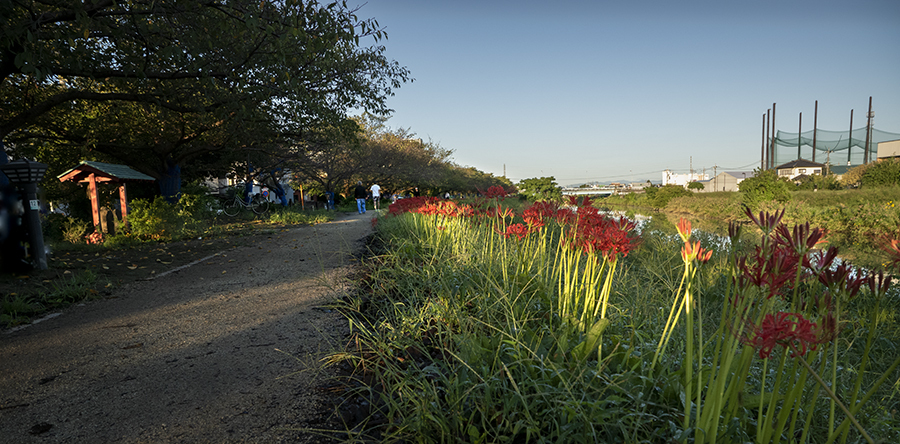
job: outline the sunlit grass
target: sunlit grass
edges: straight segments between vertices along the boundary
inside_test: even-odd
[[[367,260],[362,296],[344,307],[354,333],[351,348],[331,358],[352,362],[362,383],[358,393],[371,398],[372,414],[360,431],[387,442],[652,442],[689,441],[750,442],[756,440],[792,442],[792,438],[760,433],[758,406],[773,405],[772,419],[787,418],[784,428],[807,433],[811,442],[827,442],[830,424],[839,425],[845,417],[838,411],[833,422],[827,397],[809,398],[817,391],[812,376],[790,385],[774,383],[778,365],[764,365],[753,349],[731,341],[738,355],[746,354],[745,389],[734,394],[722,419],[695,412],[687,425],[684,400],[706,392],[712,359],[719,349],[714,339],[730,337],[734,324],[719,315],[730,304],[728,294],[734,289],[728,259],[729,243],[695,232],[704,248],[715,250],[711,260],[696,271],[692,289],[704,307],[695,323],[694,357],[685,362],[684,345],[688,337],[683,324],[675,324],[668,348],[654,367],[651,362],[682,278],[681,240],[670,231],[644,230],[642,247],[619,259],[605,317],[609,325],[598,336],[586,327],[601,317],[583,317],[584,309],[577,310],[579,322],[571,322],[559,302],[566,291],[577,291],[576,301],[604,287],[603,271],[594,280],[572,275],[593,269],[584,259],[567,267],[558,226],[546,226],[521,240],[502,234],[521,217],[476,218],[407,213],[379,219],[373,256]],[[871,436],[889,442],[900,438],[896,409],[900,406],[900,382],[896,368],[900,330],[893,314],[900,308],[900,296],[895,289],[878,301],[864,290],[844,307],[837,359],[822,351],[816,368],[842,367],[835,381],[839,398],[860,401],[851,392],[873,390],[868,401],[854,414]],[[758,391],[761,384],[783,390],[799,385],[803,408],[791,424],[792,412]],[[688,397],[684,392],[686,362],[692,362],[694,386]],[[691,425],[700,420],[717,424],[713,433],[698,433]],[[747,255],[753,247],[740,240],[736,253]],[[848,443],[863,439],[850,427],[846,429]],[[867,358],[865,371],[854,373]],[[882,385],[876,382],[888,370]],[[868,335],[876,327],[879,335]]]

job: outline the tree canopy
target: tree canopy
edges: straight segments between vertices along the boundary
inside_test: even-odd
[[[64,150],[83,149],[104,160],[128,164],[160,180],[165,195],[177,192],[183,165],[207,164],[214,159],[227,163],[254,153],[276,154],[290,140],[302,136],[312,127],[340,124],[347,118],[347,110],[357,108],[385,114],[385,101],[402,83],[410,80],[408,70],[383,56],[385,48],[377,44],[385,35],[374,19],[360,19],[345,1],[322,5],[314,1],[287,0],[283,2],[179,0],[91,0],[65,3],[16,0],[1,3],[2,29],[0,33],[0,136],[18,156],[34,155],[37,146],[49,144]],[[368,47],[360,43],[368,38],[376,43]]]
[[[558,200],[562,198],[562,190],[555,181],[555,177],[551,176],[550,177],[532,178],[521,180],[518,185],[519,192],[524,195],[530,200]]]

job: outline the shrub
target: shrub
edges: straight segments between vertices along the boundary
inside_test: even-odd
[[[666,206],[671,199],[682,196],[691,196],[692,193],[680,185],[666,185],[659,188],[652,187],[645,189],[648,203],[653,207],[662,208]]]
[[[843,188],[840,182],[832,175],[827,176],[817,175],[810,175],[803,178],[798,185],[798,189],[803,190],[838,190]]]
[[[861,186],[866,187],[874,187],[896,185],[900,184],[900,159],[893,159],[889,160],[885,160],[870,164],[868,168],[864,170],[860,182]]]
[[[866,171],[873,164],[865,164],[850,169],[841,176],[840,182],[843,186],[848,187],[858,187],[862,178]]]
[[[131,232],[136,237],[155,240],[171,240],[174,233],[179,232],[181,224],[175,206],[171,205],[162,196],[158,196],[152,201],[141,199],[134,200],[131,204],[130,214],[128,218]]]
[[[793,186],[787,179],[779,177],[774,170],[761,170],[757,169],[754,176],[743,181],[739,185],[739,189],[742,194],[742,199],[744,204],[751,208],[757,208],[761,202],[770,201],[776,201],[780,203],[785,203],[790,201],[791,196],[790,191]]]

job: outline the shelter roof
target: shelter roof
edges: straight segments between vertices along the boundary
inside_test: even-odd
[[[86,180],[91,174],[95,175],[96,180],[100,181],[109,182],[151,181],[156,180],[152,177],[134,170],[126,165],[113,164],[91,161],[82,161],[79,165],[56,177],[62,182],[72,180],[81,182]]]
[[[814,162],[803,159],[797,159],[778,166],[775,168],[778,169],[800,168],[815,167],[824,168],[826,165]]]

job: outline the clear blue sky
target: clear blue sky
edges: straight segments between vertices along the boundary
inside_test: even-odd
[[[874,127],[900,134],[900,0],[883,0],[631,1],[496,1],[358,0],[360,18],[375,18],[388,34],[386,56],[409,68],[415,81],[404,85],[387,102],[394,112],[388,126],[405,128],[452,151],[455,163],[498,175],[504,174],[515,182],[528,177],[554,176],[561,185],[598,181],[660,180],[663,169],[687,173],[689,169],[750,170],[759,166],[763,115],[776,102],[776,128],[796,133],[799,113],[803,112],[803,131],[812,129],[814,102],[818,100],[818,129],[848,130],[850,110],[854,109],[854,127],[864,126],[869,97],[873,96]]]

